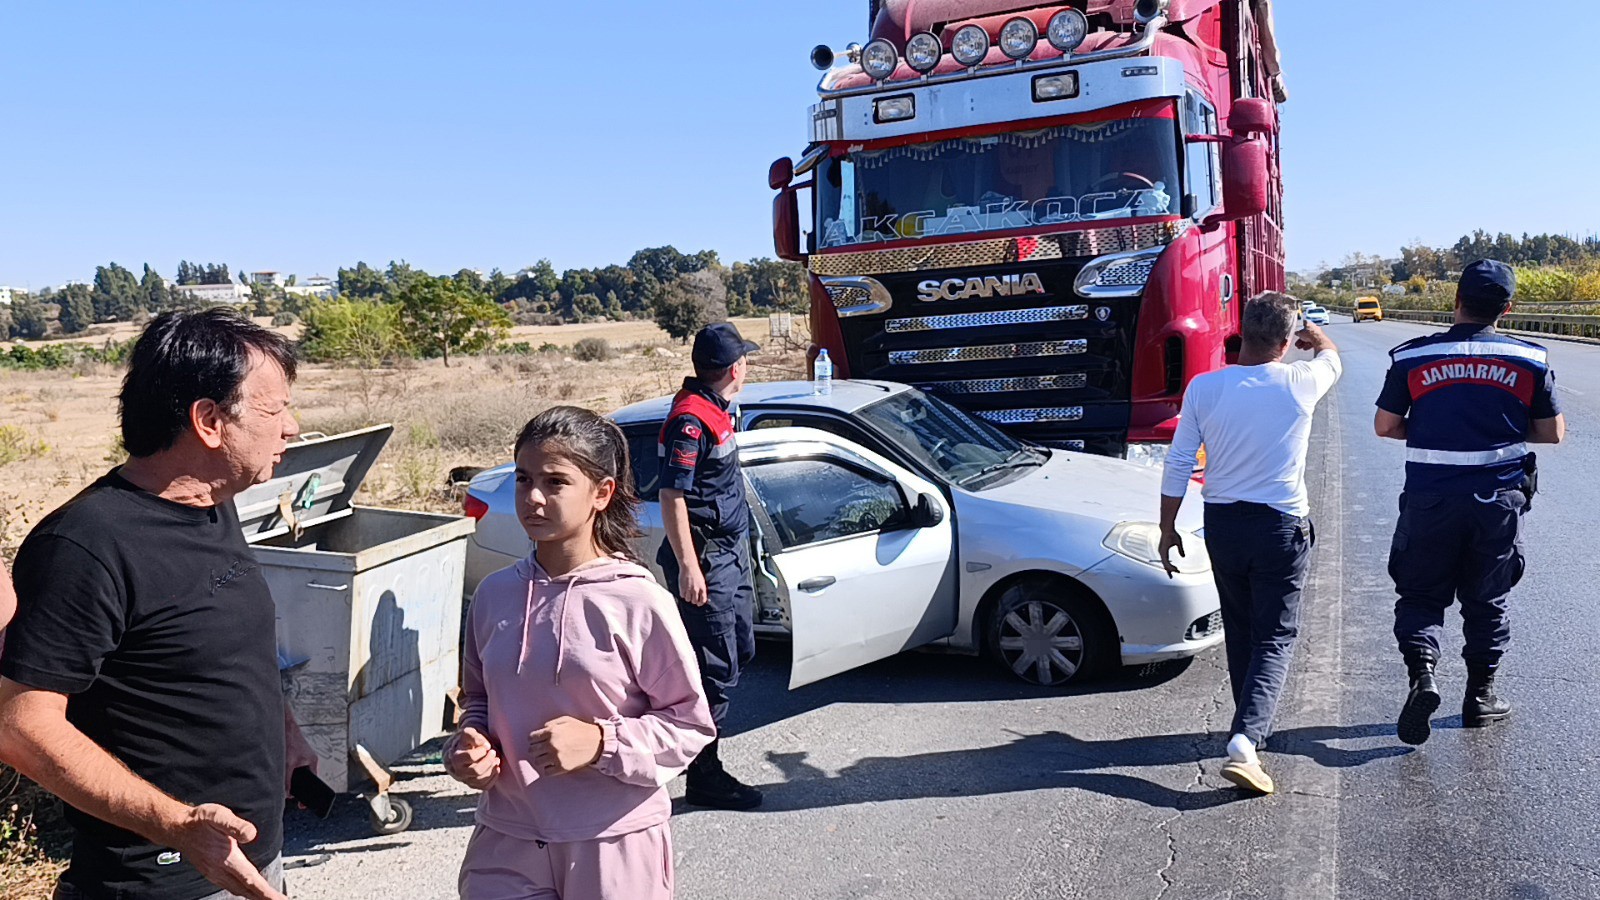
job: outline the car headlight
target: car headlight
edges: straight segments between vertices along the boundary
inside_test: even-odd
[[[1160,526],[1152,522],[1123,522],[1115,526],[1103,541],[1103,546],[1127,558],[1158,569],[1164,569],[1159,551]],[[1185,555],[1180,556],[1175,550],[1171,556],[1178,573],[1189,575],[1204,574],[1212,569],[1203,538],[1196,534],[1179,532],[1183,539]]]

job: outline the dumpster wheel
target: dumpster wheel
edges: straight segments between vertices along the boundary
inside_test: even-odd
[[[386,803],[372,805],[369,810],[369,821],[374,832],[380,835],[391,835],[400,833],[409,829],[413,823],[414,814],[411,805],[405,800],[393,796],[379,795],[384,797]],[[381,815],[380,806],[385,807]]]

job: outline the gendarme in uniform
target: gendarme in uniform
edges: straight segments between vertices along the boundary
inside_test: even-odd
[[[749,513],[729,400],[702,377],[688,377],[674,400],[659,437],[662,490],[682,491],[694,548],[706,583],[707,603],[700,607],[684,601],[680,586],[680,563],[669,539],[663,542],[656,557],[670,589],[679,599],[679,609],[701,667],[702,681],[714,721],[721,732],[729,704],[729,691],[737,685],[741,669],[750,663],[755,652],[753,625],[754,593],[749,547]],[[686,797],[692,804],[745,810],[761,803],[760,792],[735,780],[723,770],[716,740],[689,767]],[[709,325],[696,336],[692,355],[697,372],[729,374],[757,346],[744,340],[730,323]]]
[[[1559,417],[1554,375],[1544,347],[1499,333],[1491,324],[1464,322],[1445,331],[1405,342],[1391,351],[1392,364],[1378,402],[1381,434],[1385,412],[1404,421],[1399,430],[1385,435],[1406,437],[1406,479],[1388,565],[1398,596],[1394,632],[1411,673],[1412,691],[1401,718],[1400,737],[1408,743],[1423,743],[1429,734],[1428,716],[1439,703],[1432,670],[1439,657],[1445,610],[1460,599],[1469,679],[1463,714],[1466,725],[1480,725],[1509,713],[1509,706],[1492,695],[1493,676],[1510,640],[1508,594],[1525,573],[1520,537],[1522,516],[1532,500],[1533,458],[1528,443],[1534,421]],[[1468,302],[1487,300],[1503,312],[1516,288],[1511,270],[1500,263],[1479,262],[1463,273],[1461,292]]]

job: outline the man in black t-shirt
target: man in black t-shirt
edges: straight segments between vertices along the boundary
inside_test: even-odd
[[[232,498],[268,477],[297,428],[288,402],[296,364],[288,342],[231,311],[165,314],[153,321],[135,346],[120,397],[123,438],[131,458],[40,522],[21,546],[14,569],[19,604],[0,663],[0,758],[67,802],[75,835],[71,863],[56,890],[56,900],[195,900],[231,897],[280,900],[285,718],[275,647],[275,607],[242,534]]]

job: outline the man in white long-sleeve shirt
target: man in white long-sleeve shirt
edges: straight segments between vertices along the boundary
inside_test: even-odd
[[[1206,450],[1205,539],[1221,601],[1228,665],[1236,707],[1223,777],[1244,789],[1265,794],[1275,790],[1256,753],[1268,735],[1289,668],[1298,631],[1300,599],[1314,536],[1304,475],[1313,410],[1343,374],[1337,348],[1317,326],[1301,321],[1298,300],[1280,293],[1265,293],[1249,301],[1242,314],[1242,344],[1238,364],[1194,379],[1185,394],[1181,420],[1166,462],[1161,515],[1161,555],[1171,572],[1170,551],[1184,552],[1175,521],[1202,445]],[[1282,361],[1292,339],[1315,358],[1288,364]]]

